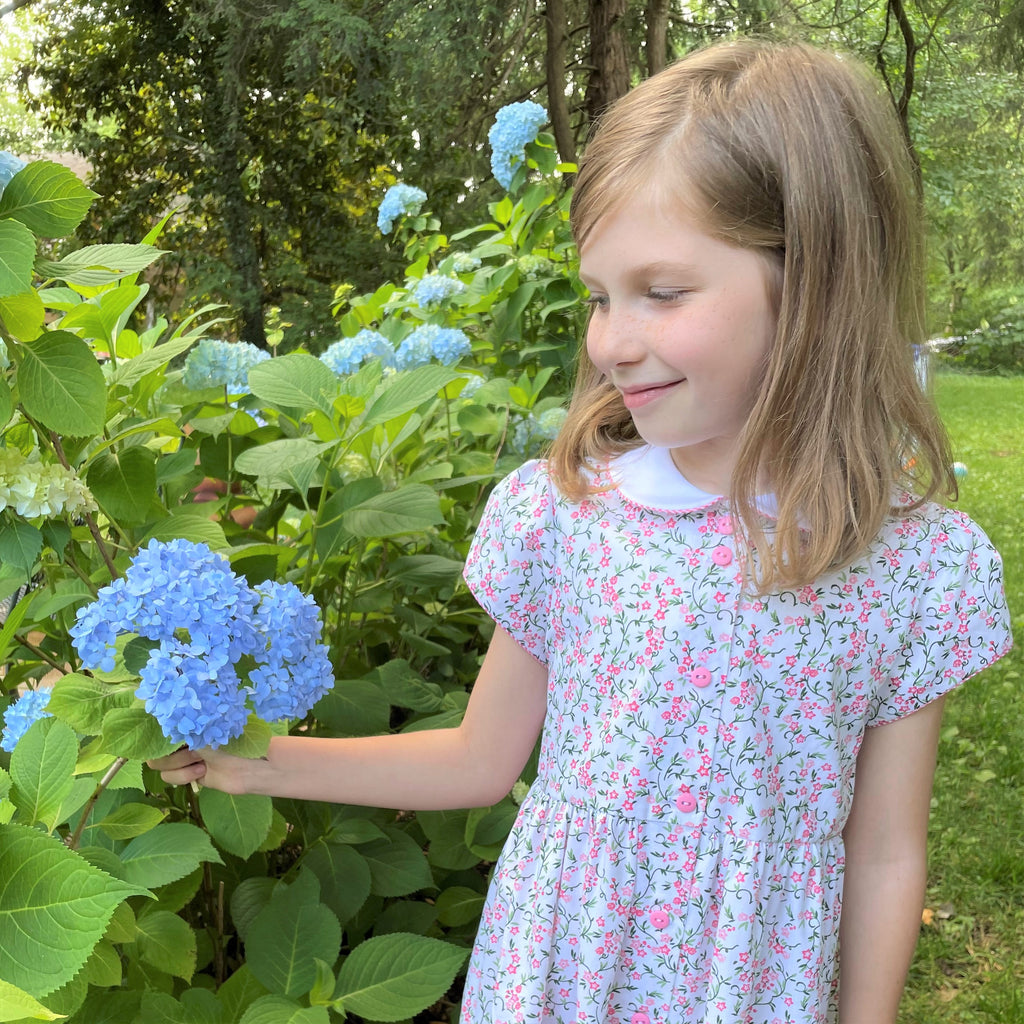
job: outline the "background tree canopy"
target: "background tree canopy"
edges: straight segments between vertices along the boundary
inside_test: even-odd
[[[21,61],[23,86],[44,127],[87,158],[95,171],[91,186],[102,195],[82,240],[122,241],[140,238],[170,207],[176,210],[163,238],[177,261],[162,268],[162,287],[192,304],[213,299],[232,307],[236,335],[262,346],[270,328],[284,324],[286,345],[304,341],[319,351],[335,337],[330,300],[339,284],[365,290],[401,268],[401,255],[376,231],[374,210],[386,186],[400,178],[428,191],[431,207],[451,230],[479,221],[496,193],[489,174],[486,133],[499,106],[531,97],[547,106],[562,160],[573,161],[599,111],[636,81],[699,43],[740,31],[795,35],[852,49],[874,66],[889,91],[919,164],[931,236],[931,321],[935,333],[961,333],[985,323],[1013,320],[1019,307],[1024,244],[1015,228],[1024,214],[1019,73],[1023,52],[1020,7],[952,0],[937,8],[923,0],[810,0],[707,0],[686,6],[666,0],[485,0],[427,4],[401,0],[108,0],[85,6],[63,0],[35,0],[29,9],[43,33],[30,60],[7,43],[0,60]],[[25,124],[25,149],[39,144]]]

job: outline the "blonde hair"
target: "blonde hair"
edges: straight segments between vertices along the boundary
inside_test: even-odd
[[[759,593],[808,584],[828,569],[851,563],[877,535],[901,486],[918,495],[909,507],[956,490],[946,432],[915,374],[913,347],[924,342],[924,300],[919,206],[911,162],[891,105],[859,62],[804,45],[747,40],[715,45],[692,54],[643,83],[616,104],[601,122],[580,166],[570,212],[577,244],[581,247],[602,217],[642,191],[663,190],[701,218],[703,230],[724,241],[765,254],[779,323],[754,405],[741,437],[730,497],[752,589]],[[583,353],[566,423],[549,453],[552,476],[562,493],[577,500],[595,491],[583,471],[642,443],[617,391]],[[777,502],[777,519],[769,534],[755,504],[758,482],[769,482]]]

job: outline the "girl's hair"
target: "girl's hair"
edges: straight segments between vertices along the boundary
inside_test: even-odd
[[[699,50],[638,86],[609,110],[587,149],[576,180],[570,218],[580,248],[601,219],[640,193],[668,198],[699,219],[706,232],[733,245],[763,253],[778,324],[752,411],[742,434],[730,495],[752,587],[759,593],[810,583],[825,570],[852,562],[878,533],[901,486],[917,493],[913,508],[939,494],[956,495],[948,441],[929,398],[918,385],[913,352],[925,340],[921,216],[911,160],[893,109],[866,70],[854,60],[800,44],[740,40]],[[595,490],[583,474],[609,457],[642,444],[618,392],[593,365],[583,350],[568,418],[549,453],[552,476],[562,493],[578,500]],[[755,504],[759,482],[769,484],[777,501],[777,522],[769,532]]]

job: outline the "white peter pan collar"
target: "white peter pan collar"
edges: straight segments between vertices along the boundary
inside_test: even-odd
[[[630,502],[651,509],[669,511],[697,511],[727,500],[725,495],[706,492],[689,482],[674,463],[669,448],[644,445],[609,460],[608,470],[617,491]],[[777,507],[774,495],[758,495],[757,506],[762,513],[772,516],[776,515]]]

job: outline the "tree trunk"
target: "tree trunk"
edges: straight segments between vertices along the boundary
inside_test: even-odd
[[[585,105],[589,119],[593,122],[616,100],[626,93],[629,87],[629,69],[627,49],[622,22],[627,10],[627,0],[589,0],[590,54],[590,72],[585,97]]]
[[[647,7],[647,21],[646,44],[648,74],[653,76],[665,68],[667,60],[667,36],[669,9],[669,0],[649,0]]]
[[[544,14],[546,38],[545,63],[548,105],[558,152],[563,162],[574,163],[576,159],[575,142],[571,128],[566,93],[566,77],[567,24],[564,0],[548,0]]]

